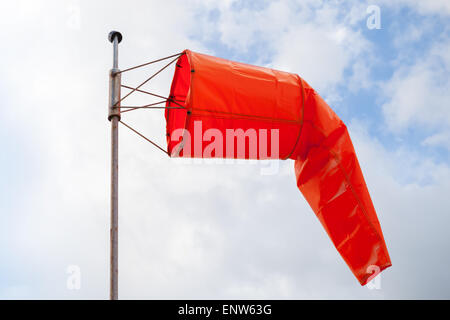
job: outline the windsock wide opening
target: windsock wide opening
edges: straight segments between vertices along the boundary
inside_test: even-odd
[[[296,74],[230,61],[220,58],[185,50],[177,61],[170,91],[170,98],[166,105],[166,132],[169,156],[193,156],[198,158],[209,157],[244,159],[295,159],[293,153],[299,141],[302,124],[304,95],[301,78]],[[217,130],[221,133],[222,144],[215,141]],[[227,138],[228,130],[234,131]],[[197,144],[192,141],[188,142],[188,138],[195,140]],[[203,138],[212,143],[204,143]]]
[[[174,146],[179,144],[186,128],[186,123],[188,111],[188,99],[190,91],[191,77],[191,65],[186,50],[179,58],[176,63],[174,75],[172,82],[169,96],[170,100],[167,101],[165,114],[166,120],[166,136],[169,156],[172,155]]]

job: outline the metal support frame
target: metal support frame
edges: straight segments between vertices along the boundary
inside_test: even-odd
[[[113,44],[113,66],[109,73],[109,96],[108,119],[111,123],[111,183],[110,206],[110,300],[118,300],[118,127],[120,123],[146,140],[168,155],[168,152],[158,145],[125,123],[121,121],[121,108],[125,108],[125,112],[140,109],[175,109],[186,108],[174,100],[176,99],[169,98],[139,89],[179,58],[184,52],[176,54],[123,70],[119,70],[118,65],[118,45],[122,40],[122,36],[120,32],[116,31],[111,31],[108,36],[108,40]],[[136,87],[129,87],[121,84],[121,73],[128,71],[171,58],[175,58],[168,63],[147,79]],[[140,92],[164,99],[165,100],[141,106],[121,106],[121,101],[135,92]],[[169,101],[177,105],[177,107],[162,107],[154,106]],[[121,98],[121,86],[131,90]]]
[[[118,45],[122,39],[121,33],[116,31],[111,31],[108,36],[108,40],[113,44],[113,67],[110,71],[109,78],[109,98],[108,119],[111,123],[111,181],[110,216],[111,220],[110,231],[110,300],[118,300],[118,127],[120,119],[120,103],[121,75],[118,66]]]

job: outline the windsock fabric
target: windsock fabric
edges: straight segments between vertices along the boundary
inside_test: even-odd
[[[349,135],[345,125],[308,83],[296,74],[231,61],[185,50],[177,62],[165,115],[166,119],[168,154],[174,157],[261,159],[293,159],[297,185],[328,234],[336,248],[360,283],[364,285],[380,272],[391,265],[383,234]]]

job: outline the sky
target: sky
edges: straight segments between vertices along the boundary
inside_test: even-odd
[[[107,40],[108,31],[119,30],[124,35],[119,50],[119,67],[123,69],[187,49],[299,74],[322,96],[348,126],[384,235],[393,266],[383,272],[371,287],[359,285],[296,186],[293,161],[279,161],[279,171],[273,175],[261,175],[261,163],[210,164],[171,159],[125,128],[120,127],[119,186],[119,298],[127,299],[450,299],[450,196],[450,4],[447,0],[355,1],[198,1],[16,1],[0,3],[0,97],[0,299],[107,299],[109,295],[109,216],[110,124],[107,120],[108,72],[112,64],[112,46]],[[165,147],[165,121],[162,111],[140,110],[126,113],[126,121]],[[173,67],[149,84],[148,88],[163,95],[168,95]],[[159,67],[146,67],[123,75],[122,83],[137,85]],[[148,104],[148,96],[130,96],[129,104]],[[373,22],[375,12],[379,12],[379,26]]]

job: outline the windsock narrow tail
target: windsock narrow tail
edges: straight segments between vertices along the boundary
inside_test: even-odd
[[[296,154],[295,167],[295,173],[298,187],[310,205],[328,234],[336,248],[361,284],[364,285],[380,272],[391,265],[390,258],[385,243],[380,225],[363,176],[353,145],[345,125],[318,94],[303,80],[305,98],[304,117],[299,146]]]

